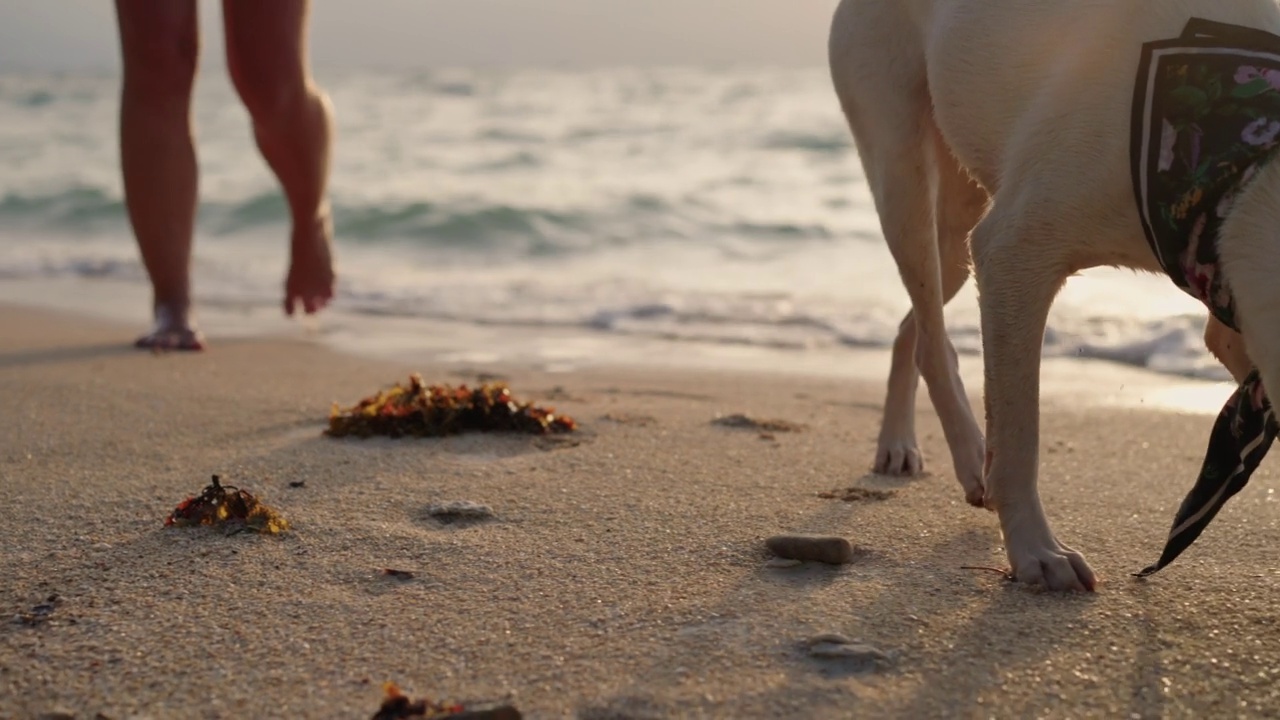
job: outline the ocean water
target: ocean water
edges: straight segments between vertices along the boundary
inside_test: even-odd
[[[338,127],[332,184],[341,280],[335,308],[344,313],[590,336],[825,352],[889,346],[908,301],[882,237],[858,160],[823,68],[804,69],[642,69],[320,74],[336,105]],[[0,85],[0,281],[82,277],[145,284],[123,207],[116,138],[118,80],[110,76],[7,75]],[[277,307],[285,264],[287,217],[281,193],[253,147],[247,117],[221,72],[209,71],[198,84],[195,111],[201,169],[201,198],[196,243],[195,294],[200,307]],[[1047,356],[1098,358],[1176,375],[1220,379],[1227,377],[1202,347],[1203,311],[1164,279],[1107,269],[1072,279],[1055,305],[1045,346]],[[975,294],[971,283],[948,308],[949,331],[963,354],[980,351]]]

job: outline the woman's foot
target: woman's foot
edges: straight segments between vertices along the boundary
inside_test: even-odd
[[[327,208],[308,226],[295,225],[291,242],[291,262],[285,285],[284,309],[287,315],[293,315],[296,306],[307,314],[312,314],[324,308],[333,297],[335,282],[331,248],[332,224],[330,213]]]
[[[204,337],[195,324],[188,307],[179,308],[171,305],[157,304],[154,311],[155,323],[153,330],[135,341],[135,347],[157,350],[201,351],[205,349]]]

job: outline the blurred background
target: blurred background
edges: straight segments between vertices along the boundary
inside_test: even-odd
[[[318,321],[326,338],[352,346],[431,350],[436,358],[580,363],[611,359],[751,356],[769,363],[846,362],[860,348],[887,348],[908,303],[888,253],[826,67],[826,37],[835,0],[319,0],[314,5],[311,36],[314,70],[336,107],[337,139],[333,181],[340,287],[335,307]],[[124,211],[117,150],[118,52],[113,4],[99,0],[0,0],[0,299],[74,307],[148,325],[148,292]],[[248,120],[224,73],[219,3],[202,2],[203,55],[195,109],[202,177],[194,275],[197,308],[208,329],[278,325],[288,219],[281,193],[253,146]],[[1102,358],[1183,376],[1226,377],[1201,348],[1202,312],[1163,279],[1102,270],[1072,281],[1055,309],[1045,351],[1054,356]],[[979,349],[976,302],[970,284],[947,311],[954,341],[963,353]]]

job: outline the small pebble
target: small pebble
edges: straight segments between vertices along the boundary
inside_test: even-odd
[[[833,633],[825,633],[812,637],[805,643],[811,647],[815,645],[826,643],[827,644],[853,644],[854,641],[842,635]]]
[[[759,419],[739,413],[727,416],[718,416],[712,420],[712,424],[731,428],[748,429],[766,433],[785,432],[799,432],[804,430],[806,426],[779,419]]]
[[[810,647],[810,653],[813,657],[825,659],[841,659],[869,663],[889,662],[889,657],[882,651],[870,645],[859,643],[846,644],[842,643],[819,643]]]
[[[810,655],[815,658],[848,661],[871,669],[892,661],[889,655],[872,645],[856,642],[844,636],[836,634],[822,634],[809,639],[807,643]]]
[[[431,503],[426,508],[426,513],[431,516],[444,522],[449,522],[459,520],[480,520],[494,517],[494,512],[490,506],[470,501],[462,500],[439,503]]]
[[[829,536],[794,534],[772,536],[766,540],[766,546],[774,554],[782,558],[806,561],[816,561],[831,564],[847,564],[853,559],[853,547],[847,539],[836,536]]]
[[[775,557],[766,562],[766,566],[772,568],[777,568],[782,569],[794,567],[802,564],[802,561],[794,559]]]

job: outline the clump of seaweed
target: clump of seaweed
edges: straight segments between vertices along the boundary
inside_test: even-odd
[[[263,504],[251,492],[229,485],[221,485],[219,475],[213,475],[211,483],[203,489],[200,495],[184,499],[165,520],[165,526],[225,526],[230,534],[243,531],[277,534],[287,530],[289,523],[273,509]]]
[[[335,403],[331,410],[326,435],[333,437],[354,436],[364,438],[376,435],[391,436],[438,437],[472,431],[502,431],[538,434],[566,433],[577,429],[577,423],[569,416],[555,413],[554,408],[542,408],[526,402],[518,402],[504,383],[487,383],[473,389],[466,386],[426,385],[418,373],[410,375],[408,385],[398,384],[363,399],[353,407],[344,409]]]
[[[417,701],[413,701],[401,691],[395,683],[388,682],[383,685],[385,698],[377,713],[373,716],[372,720],[398,720],[404,718],[418,717],[429,718],[439,718],[460,712],[465,708],[457,704],[436,703],[424,698]]]
[[[435,702],[425,698],[414,702],[407,696],[391,681],[383,685],[385,696],[384,701],[372,720],[401,720],[407,718],[428,718],[434,720],[521,720],[522,716],[521,712],[513,706],[506,704],[475,708],[467,708],[457,703]]]

